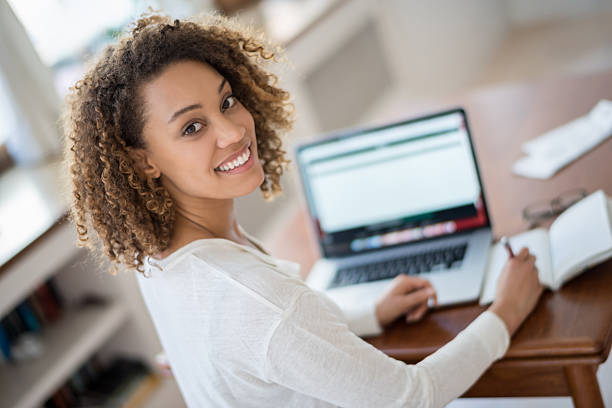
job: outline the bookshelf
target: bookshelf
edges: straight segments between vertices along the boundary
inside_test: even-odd
[[[33,360],[21,361],[15,366],[5,365],[0,367],[0,395],[2,395],[2,407],[28,408],[41,405],[55,389],[59,387],[70,375],[76,369],[112,335],[126,318],[126,312],[120,304],[113,302],[108,305],[100,306],[90,306],[80,309],[66,310],[64,316],[58,321],[48,327],[42,336],[45,348],[43,356]]]
[[[104,361],[121,354],[140,359],[153,369],[154,355],[161,350],[153,328],[135,285],[135,277],[128,274],[118,277],[111,276],[83,249],[77,248],[75,228],[65,217],[68,207],[61,174],[62,168],[59,160],[33,168],[14,168],[0,177],[0,318],[4,317],[48,279],[53,278],[65,302],[61,318],[45,326],[40,334],[44,350],[40,357],[19,361],[13,365],[6,362],[0,364],[0,407],[23,408],[40,406],[88,360],[95,354]],[[130,391],[129,406],[141,406],[157,388],[166,386],[153,372]],[[107,300],[102,304],[78,305],[83,295],[94,295]]]
[[[66,245],[67,242],[75,242],[75,235],[74,228],[69,222],[59,222],[51,228],[45,236],[41,237],[37,244],[18,257],[0,277],[0,316],[4,315],[41,283],[51,276],[60,268],[80,253],[79,248]]]

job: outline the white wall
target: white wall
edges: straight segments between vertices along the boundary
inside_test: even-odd
[[[416,97],[425,96],[434,96],[453,92],[466,86],[476,79],[505,37],[508,27],[504,6],[501,0],[466,0],[458,2],[451,0],[428,1],[408,0],[387,0],[381,3],[381,28],[386,34],[387,53],[394,60],[394,64],[401,74],[402,85],[408,92]]]
[[[551,20],[564,19],[594,15],[600,12],[612,11],[612,0],[505,0],[504,3],[509,23],[515,26],[522,26],[534,23]]]

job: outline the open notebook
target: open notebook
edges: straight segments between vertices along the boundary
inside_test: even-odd
[[[527,247],[536,257],[536,265],[539,271],[539,280],[545,286],[553,290],[559,289],[565,282],[578,275],[586,269],[612,257],[612,200],[606,196],[602,190],[598,190],[573,205],[561,214],[547,230],[542,228],[528,231],[509,238],[510,245],[516,253],[523,247]],[[494,299],[497,280],[508,257],[507,253],[502,244],[498,242],[492,246],[488,266],[480,299],[480,305],[490,304]]]

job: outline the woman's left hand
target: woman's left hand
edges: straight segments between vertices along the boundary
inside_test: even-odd
[[[420,320],[428,309],[429,299],[433,299],[435,305],[437,302],[436,292],[429,281],[421,278],[400,274],[393,281],[389,290],[376,304],[376,316],[380,325],[385,326],[389,324],[404,314],[407,322],[414,322]]]

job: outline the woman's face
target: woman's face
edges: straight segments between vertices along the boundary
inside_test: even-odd
[[[190,61],[172,63],[156,78],[143,86],[141,91],[144,103],[145,123],[143,134],[146,147],[142,152],[144,173],[152,177],[161,177],[161,181],[174,199],[191,199],[195,198],[226,199],[242,196],[252,192],[263,182],[264,172],[258,158],[254,119],[248,110],[233,96],[230,84],[215,69],[203,63]]]

